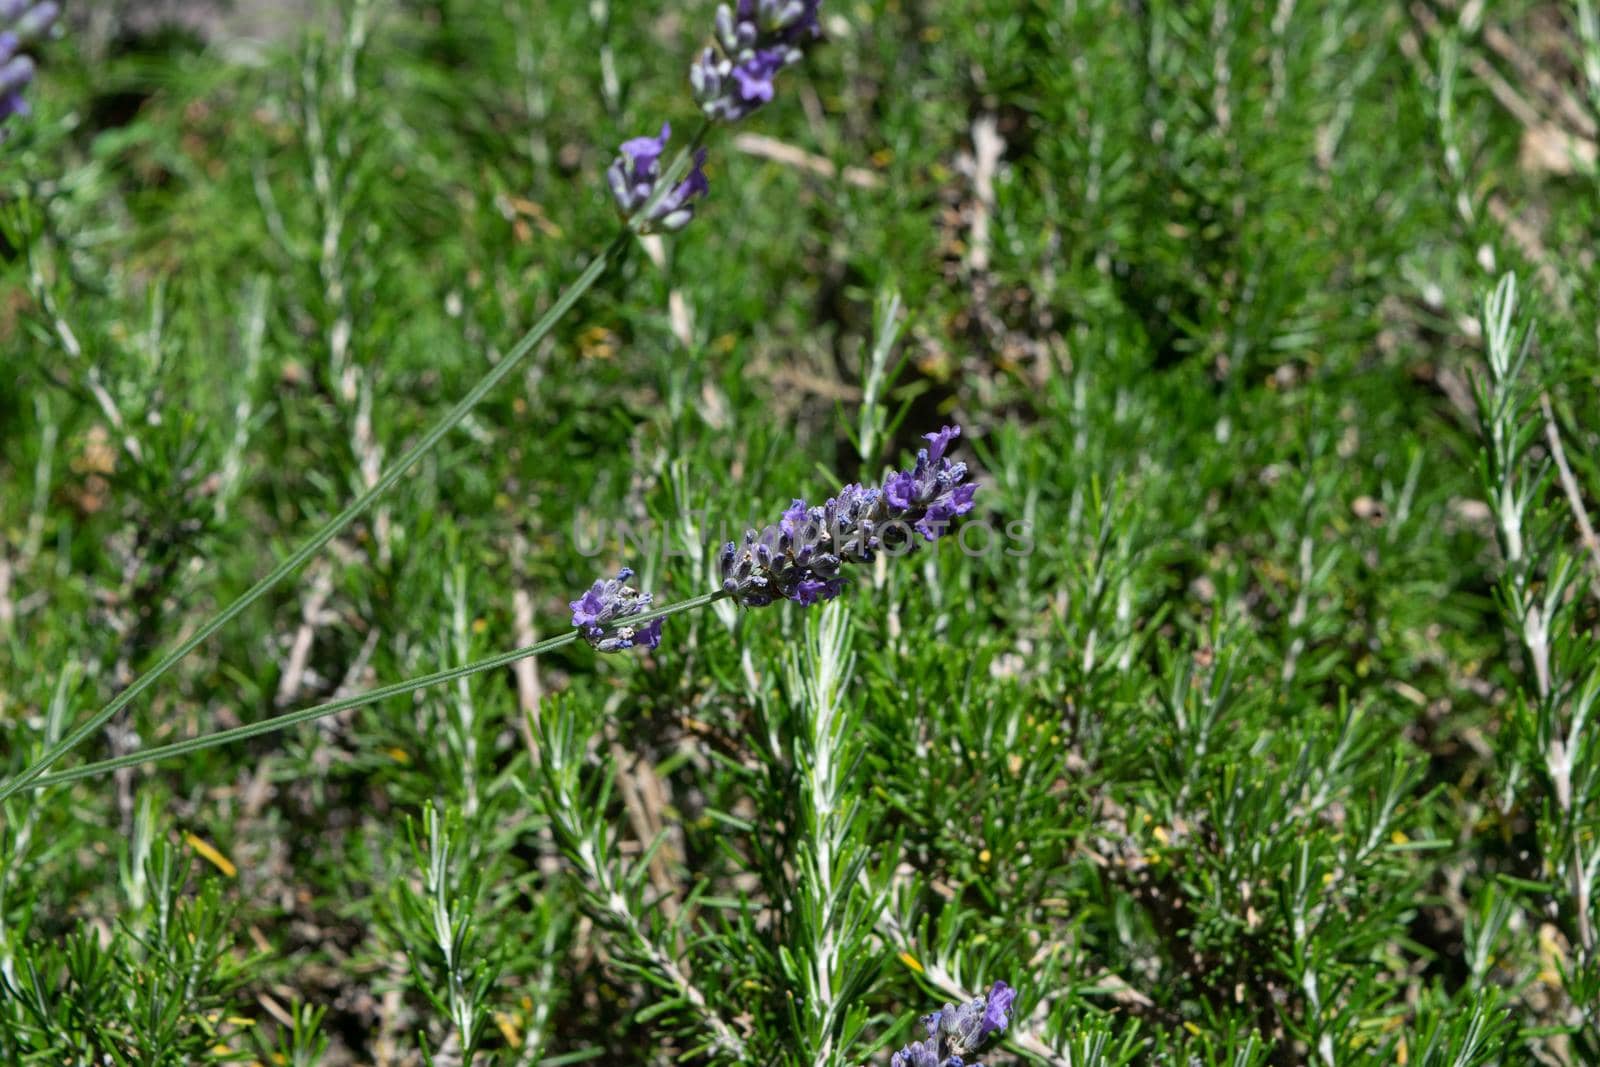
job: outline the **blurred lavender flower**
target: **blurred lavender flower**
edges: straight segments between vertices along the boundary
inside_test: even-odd
[[[820,507],[796,499],[776,525],[747,532],[742,544],[726,542],[719,559],[723,590],[748,607],[760,607],[786,598],[806,606],[839,595],[845,585],[839,571],[842,564],[871,562],[879,550],[906,551],[915,547],[913,529],[930,542],[949,530],[956,518],[972,510],[977,485],[967,482],[967,466],[944,457],[949,445],[961,432],[955,425],[924,436],[930,447],[920,450],[912,469],[891,473],[880,488],[850,484]]]
[[[924,1017],[922,1021],[928,1035],[923,1041],[910,1043],[892,1056],[890,1067],[972,1067],[976,1062],[966,1058],[977,1054],[991,1036],[1005,1030],[1009,1022],[1009,1014],[1016,995],[1015,990],[1003,981],[996,981],[987,994],[968,1001],[958,1007],[950,1004]]]
[[[780,70],[801,60],[804,45],[822,36],[818,18],[821,0],[738,0],[736,9],[721,3],[715,17],[716,46],[706,48],[691,66],[690,78],[696,99],[708,117],[731,122],[741,120],[774,97],[773,78]]]
[[[664,122],[659,137],[639,137],[623,142],[619,155],[607,170],[608,183],[623,216],[631,217],[644,206],[656,189],[661,173],[660,161],[671,135],[670,125]],[[668,231],[681,230],[693,217],[696,201],[708,193],[709,185],[703,170],[706,152],[703,148],[696,153],[694,164],[686,178],[662,198],[651,211],[646,222]]]
[[[625,626],[607,629],[617,622],[645,611],[652,602],[652,594],[640,592],[625,583],[635,574],[630,568],[623,568],[614,579],[596,581],[589,590],[569,605],[572,611],[572,625],[582,631],[585,638],[597,650],[603,653],[619,652],[638,645],[650,648],[657,647],[660,640],[662,619],[655,619],[638,628]]]
[[[33,79],[35,68],[32,58],[18,53],[23,47],[42,36],[54,22],[59,13],[59,6],[54,2],[34,3],[30,0],[0,0],[0,125],[13,115],[28,114],[29,108],[21,92]],[[0,140],[4,139],[5,133],[0,130]]]

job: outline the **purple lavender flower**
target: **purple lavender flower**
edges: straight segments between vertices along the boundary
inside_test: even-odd
[[[627,217],[631,217],[644,207],[656,190],[661,174],[661,160],[671,135],[670,125],[664,122],[659,137],[637,137],[622,143],[619,155],[607,170],[607,180],[620,211]],[[652,209],[646,221],[649,226],[671,231],[682,229],[693,217],[696,202],[709,192],[709,185],[703,170],[706,154],[702,148],[696,153],[694,164],[686,178],[666,194]]]
[[[719,4],[715,20],[716,45],[705,49],[691,67],[690,78],[696,99],[709,117],[731,122],[741,120],[774,97],[774,79],[778,71],[801,60],[804,45],[822,36],[818,18],[821,0],[739,0],[736,8]]]
[[[620,652],[639,644],[650,649],[657,647],[660,640],[662,619],[655,619],[640,627],[614,626],[619,621],[644,612],[652,602],[652,594],[640,592],[627,584],[634,572],[628,568],[622,568],[615,579],[597,580],[589,590],[569,605],[572,611],[572,625],[580,630],[591,645],[602,653]]]
[[[839,595],[845,583],[839,573],[840,559],[828,550],[831,540],[818,515],[813,517],[802,501],[796,501],[780,524],[746,532],[743,544],[725,543],[719,560],[724,589],[746,606],[759,607],[785,597],[807,606]],[[798,507],[805,510],[803,517],[789,518]]]
[[[967,1067],[967,1056],[976,1055],[991,1036],[1006,1029],[1016,993],[1006,982],[997,980],[985,996],[971,999],[958,1006],[949,1004],[923,1017],[922,1023],[928,1035],[923,1041],[910,1043],[891,1058],[891,1067]]]
[[[41,37],[51,26],[59,14],[58,4],[52,2],[34,3],[29,0],[0,0],[0,125],[13,115],[25,115],[30,111],[22,92],[34,77],[35,67],[32,58],[19,53],[24,46]],[[0,140],[4,139],[5,133],[0,130]]]
[[[967,465],[947,459],[944,454],[961,430],[953,425],[926,436],[930,447],[920,450],[913,469],[891,473],[880,488],[851,484],[820,506],[812,506],[796,498],[775,526],[746,532],[743,544],[725,543],[720,558],[722,589],[747,607],[760,607],[784,598],[806,605],[833,598],[844,589],[841,564],[871,562],[879,550],[903,551],[916,547],[909,533],[914,529],[930,542],[949,530],[955,519],[972,510],[976,485],[967,482]]]
[[[945,459],[944,454],[950,442],[961,433],[959,426],[952,426],[924,436],[931,446],[918,452],[917,461],[912,470],[893,474],[884,484],[884,493],[892,507],[904,513],[917,531],[928,541],[936,540],[954,520],[972,509],[976,486],[965,482],[967,471],[966,464]]]

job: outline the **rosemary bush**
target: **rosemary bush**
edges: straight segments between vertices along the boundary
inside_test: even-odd
[[[1600,17],[1589,0],[1299,2],[788,0],[327,0],[302,6],[0,3],[0,1064],[396,1064],[1103,1065],[1584,1064],[1600,1062],[1600,406],[1600,152]]]

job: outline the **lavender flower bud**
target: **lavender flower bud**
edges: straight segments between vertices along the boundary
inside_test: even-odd
[[[800,0],[759,0],[757,17],[760,25],[770,32],[784,32],[809,19],[812,28],[815,29],[816,13],[819,3],[808,4]]]
[[[962,1061],[956,1056],[941,1062],[934,1040],[930,1039],[925,1041],[911,1043],[892,1055],[890,1062],[891,1067],[963,1067]]]
[[[59,14],[59,5],[53,2],[29,4],[24,0],[13,0],[9,8],[17,14],[9,14],[12,21],[12,30],[22,42],[28,42],[38,39],[52,26]]]
[[[755,547],[756,532],[752,530],[746,533],[743,547],[731,541],[725,543],[718,558],[722,590],[746,607],[758,607],[773,603],[777,596],[765,571],[757,562]]]
[[[607,180],[619,209],[625,217],[631,218],[647,203],[656,190],[661,176],[660,161],[671,135],[670,125],[664,122],[659,137],[637,137],[624,142],[620,147],[618,156],[607,170]],[[687,177],[664,196],[652,209],[646,221],[646,231],[657,228],[670,231],[680,230],[692,220],[696,202],[709,192],[709,185],[703,170],[706,153],[702,148],[696,154],[694,163]]]
[[[854,483],[844,487],[839,494],[824,504],[824,522],[834,539],[836,553],[845,561],[857,563],[871,562],[881,546],[882,526],[887,517],[883,492],[875,487],[865,487]]]
[[[722,95],[725,78],[720,54],[714,49],[707,46],[697,57],[690,68],[690,80],[694,98],[701,103],[717,99]]]
[[[720,4],[714,16],[715,38],[729,56],[754,48],[759,37],[757,27],[749,17],[744,4],[740,4],[740,11],[737,17],[727,4]]]
[[[35,68],[33,61],[27,55],[18,55],[0,61],[0,94],[13,94],[18,92],[32,80]],[[0,50],[4,49],[4,42],[0,40]]]
[[[619,652],[638,645],[653,649],[659,645],[662,619],[655,619],[640,627],[613,626],[619,621],[644,612],[652,602],[652,594],[641,592],[626,584],[635,572],[624,567],[614,579],[596,581],[588,591],[569,604],[572,611],[572,625],[580,630],[592,647],[603,653]]]

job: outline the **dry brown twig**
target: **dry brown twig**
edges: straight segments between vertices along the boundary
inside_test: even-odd
[[[732,143],[735,149],[749,155],[765,159],[827,179],[835,179],[841,176],[841,170],[830,160],[768,136],[745,132],[735,136]],[[849,166],[842,169],[842,178],[846,184],[865,189],[880,189],[885,183],[883,177],[865,168]]]
[[[1581,541],[1588,553],[1593,572],[1590,584],[1591,593],[1600,599],[1600,550],[1600,542],[1588,517],[1581,490],[1568,462],[1548,392],[1541,392],[1540,403],[1544,419],[1546,438],[1564,491],[1580,531]]]
[[[1486,45],[1515,69],[1520,79],[1553,105],[1572,130],[1583,137],[1592,140],[1598,133],[1596,122],[1579,101],[1556,81],[1544,67],[1507,33],[1498,26],[1491,24],[1484,27],[1483,40]]]
[[[537,727],[543,693],[535,657],[526,657],[513,664],[513,671],[521,714],[519,718],[519,728],[531,759],[537,767],[539,760],[538,743],[533,731]],[[532,598],[524,589],[518,588],[513,593],[513,614],[514,640],[517,646],[525,647],[537,641]]]
[[[300,693],[304,682],[317,629],[336,618],[334,613],[326,611],[326,604],[332,592],[332,578],[328,567],[319,567],[313,574],[301,611],[301,622],[291,642],[289,654],[275,694],[275,704],[282,708],[293,702]]]
[[[971,234],[967,264],[972,274],[981,275],[988,271],[991,244],[990,223],[996,203],[994,180],[1006,143],[999,133],[998,122],[994,115],[985,113],[973,122],[971,133],[973,148],[971,175],[973,190],[970,230]]]
[[[658,895],[655,903],[670,923],[677,918],[679,911],[677,892],[680,882],[673,876],[672,861],[681,854],[681,835],[676,826],[663,819],[664,797],[660,780],[651,763],[642,756],[630,752],[613,739],[609,749],[615,766],[618,789],[631,825],[642,847],[648,850],[648,873]],[[650,844],[665,835],[661,847],[650,849]],[[674,947],[681,952],[680,944]]]

